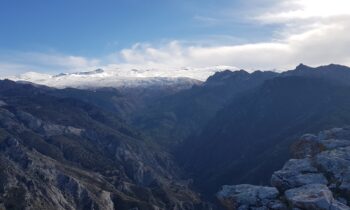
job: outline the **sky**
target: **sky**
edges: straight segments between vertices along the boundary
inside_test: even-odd
[[[185,67],[204,67],[222,65],[251,70],[285,70],[292,69],[300,63],[315,66],[333,63],[350,65],[350,0],[344,0],[146,0],[0,0],[0,76],[15,75],[30,71],[53,74],[63,72],[89,71],[98,68],[112,69],[123,68],[152,68],[168,70]]]

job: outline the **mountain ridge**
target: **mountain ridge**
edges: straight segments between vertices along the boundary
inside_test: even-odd
[[[120,88],[127,87],[148,87],[152,86],[157,87],[174,87],[176,86],[180,88],[185,89],[193,85],[202,83],[207,77],[216,72],[228,69],[236,70],[236,67],[223,66],[214,66],[216,67],[198,68],[186,68],[162,70],[158,69],[143,69],[125,68],[113,67],[115,68],[108,67],[107,70],[101,68],[96,70],[70,73],[62,73],[55,75],[43,74],[35,72],[29,72],[16,76],[7,77],[2,79],[9,79],[15,81],[25,81],[58,88],[64,88],[68,87],[84,89],[92,88],[111,87]]]

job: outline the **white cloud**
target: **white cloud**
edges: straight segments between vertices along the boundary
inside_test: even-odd
[[[350,15],[350,2],[347,0],[283,0],[278,2],[271,7],[269,12],[266,12],[259,16],[259,19],[270,23],[277,22],[284,22],[289,21],[304,20],[316,18],[312,21],[319,21],[323,19],[339,16]]]
[[[245,9],[250,11],[243,22],[263,25],[275,25],[279,26],[274,32],[275,36],[262,42],[243,44],[225,44],[209,45],[205,43],[192,43],[174,40],[156,45],[147,43],[138,43],[128,48],[99,59],[89,59],[84,57],[37,53],[26,53],[15,56],[18,60],[13,60],[13,66],[7,69],[23,69],[26,65],[31,70],[47,71],[49,69],[64,71],[85,71],[99,67],[114,69],[116,66],[129,69],[136,68],[162,69],[167,70],[184,67],[201,67],[221,65],[234,66],[250,70],[261,69],[275,69],[284,70],[291,69],[300,62],[313,66],[335,63],[350,65],[350,12],[350,1],[345,0],[251,0],[262,6],[263,10],[254,6]],[[214,17],[210,18],[198,15],[196,19],[211,23],[215,23],[220,20]],[[221,15],[220,18],[227,17],[231,15]],[[245,11],[239,11],[240,16]],[[1,67],[1,56],[0,58],[0,69]],[[230,16],[237,17],[237,15]]]
[[[122,50],[121,57],[124,63],[141,66],[158,67],[180,67],[185,66],[200,67],[220,65],[237,66],[248,70],[259,69],[276,69],[284,70],[293,68],[297,64],[302,62],[311,65],[321,65],[331,63],[338,63],[350,65],[350,47],[350,38],[348,35],[350,32],[350,22],[340,22],[338,23],[323,25],[297,34],[289,35],[283,39],[269,42],[258,43],[239,45],[228,45],[211,47],[191,46],[183,45],[178,42],[172,42],[160,48],[156,48],[149,45],[145,45],[139,44],[130,49]]]
[[[280,25],[279,31],[275,31],[276,36],[265,42],[236,45],[223,45],[207,47],[203,45],[187,45],[180,42],[174,41],[160,47],[156,47],[148,44],[138,44],[129,49],[122,50],[120,54],[121,60],[129,64],[145,65],[176,66],[189,66],[198,67],[220,65],[224,65],[235,66],[246,69],[278,69],[283,70],[292,68],[300,62],[316,66],[331,63],[338,63],[350,65],[350,50],[348,47],[350,43],[350,14],[350,2],[347,0],[286,0],[274,1],[270,0],[270,5],[265,5],[265,10],[250,19],[262,24],[276,24]],[[213,17],[209,20],[216,20]]]

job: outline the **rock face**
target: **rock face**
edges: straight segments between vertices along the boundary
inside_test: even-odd
[[[315,210],[349,210],[350,198],[350,127],[336,128],[320,132],[318,135],[307,134],[302,136],[292,147],[292,156],[296,159],[291,159],[287,161],[281,170],[274,172],[271,178],[271,187],[256,186],[248,185],[224,186],[217,196],[221,203],[229,210],[242,209],[292,209]]]

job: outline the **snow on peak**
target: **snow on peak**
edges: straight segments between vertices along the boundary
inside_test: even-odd
[[[26,81],[38,84],[59,88],[71,87],[78,88],[116,87],[128,87],[151,86],[176,86],[178,85],[187,86],[200,83],[216,72],[227,70],[237,70],[237,68],[228,66],[219,66],[200,68],[193,68],[189,67],[179,68],[168,68],[164,70],[152,68],[140,68],[120,66],[114,65],[116,66],[109,66],[105,69],[98,69],[91,71],[68,73],[61,73],[56,75],[52,75],[30,72],[7,78],[16,81]]]

